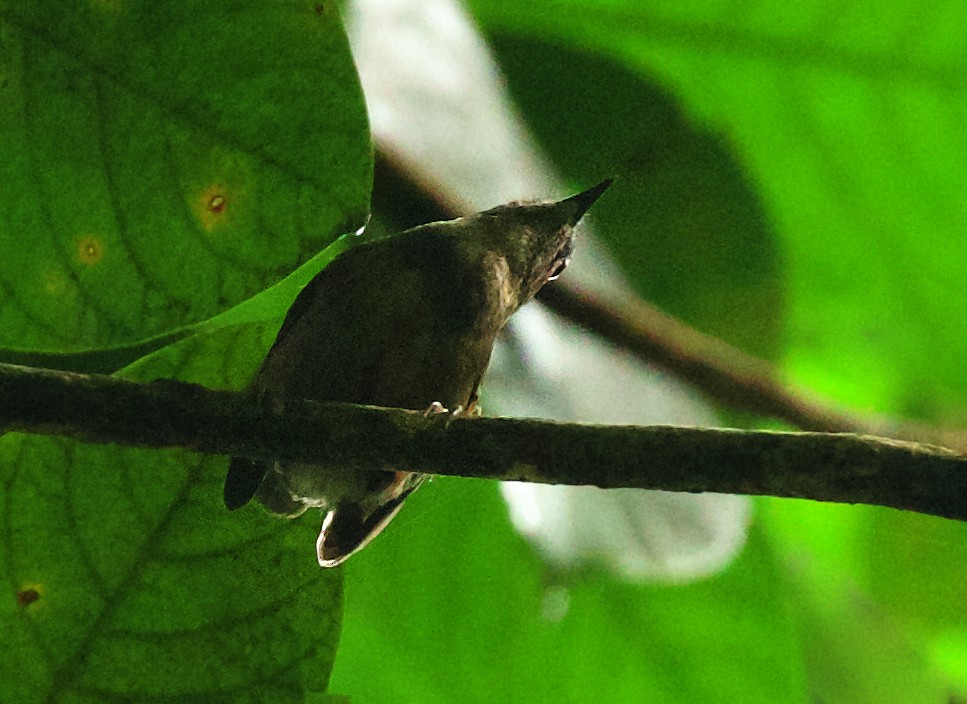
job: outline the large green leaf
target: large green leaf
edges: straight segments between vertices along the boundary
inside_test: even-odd
[[[596,570],[564,580],[546,573],[542,562],[510,525],[496,485],[441,478],[415,494],[380,542],[348,563],[344,629],[331,689],[368,702],[545,702],[549,701],[748,702],[809,702],[799,661],[798,631],[768,547],[755,530],[746,551],[721,577],[688,586],[632,586]],[[589,531],[597,517],[587,516]]]
[[[302,702],[306,690],[324,691],[338,640],[341,609],[341,572],[317,567],[313,546],[318,527],[317,514],[297,521],[276,521],[254,506],[230,514],[221,504],[221,484],[226,466],[224,458],[202,458],[191,453],[83,445],[64,440],[7,435],[0,442],[0,569],[9,596],[0,602],[0,628],[9,644],[0,658],[0,701],[165,701]],[[218,387],[236,386],[252,373],[278,325],[233,327],[194,335],[143,360],[126,374],[135,378],[180,378]]]
[[[963,531],[955,524],[939,519],[864,506],[850,507],[771,499],[761,501],[766,526],[788,571],[788,596],[797,605],[803,624],[802,649],[814,691],[828,704],[852,704],[856,702],[944,704],[953,700],[951,691],[964,691],[963,640],[945,638],[945,643],[957,656],[943,658],[936,634],[956,635],[958,622],[963,624],[963,569],[959,560],[943,560],[935,551],[962,552]],[[960,540],[944,544],[932,543],[937,534],[960,534]],[[905,534],[903,549],[896,550],[899,535]]]
[[[172,378],[237,389],[249,380],[298,288],[345,245],[343,241],[299,267],[335,237],[365,221],[371,180],[371,153],[362,96],[338,15],[331,4],[249,1],[206,5],[181,2],[0,3],[0,188],[4,195],[0,210],[0,345],[17,350],[18,359],[44,359],[75,368],[113,369],[161,347],[123,372],[134,379]],[[0,602],[0,629],[8,643],[0,661],[0,701],[303,701],[308,692],[324,692],[335,652],[342,606],[340,572],[319,570],[312,550],[319,517],[276,522],[254,506],[229,514],[220,501],[226,460],[8,435],[0,439],[0,570],[9,595]]]
[[[146,339],[216,315],[282,277],[342,232],[359,227],[367,215],[372,165],[364,105],[341,23],[333,4],[306,2],[221,1],[203,7],[191,2],[50,2],[0,2],[0,213],[0,346],[22,350],[66,351],[122,345]]]
[[[967,312],[963,281],[967,242],[961,231],[967,145],[960,122],[967,91],[963,75],[967,17],[941,2],[780,3],[636,2],[629,0],[524,4],[498,0],[475,0],[471,5],[498,47],[521,42],[555,43],[613,61],[674,96],[686,118],[719,135],[759,193],[783,268],[786,311],[780,334],[787,344],[780,360],[789,379],[856,408],[963,424],[967,379],[963,372],[967,340],[960,322]],[[966,614],[963,605],[967,543],[965,525],[890,511],[775,502],[763,518],[798,601],[812,688],[823,701],[944,701],[951,691],[965,691]],[[571,125],[570,141],[606,143],[611,135],[634,151],[640,139],[678,138],[679,127],[654,123],[654,110],[624,111],[628,81],[591,90],[617,108],[579,127],[592,136],[584,139],[564,106],[584,90],[584,69],[570,64],[555,96],[562,106],[558,120]],[[689,299],[645,280],[640,288],[708,329],[755,350],[729,320],[710,321],[690,312]],[[708,285],[706,295],[722,294],[721,306],[756,310],[738,291]],[[664,197],[691,222],[687,184],[681,183]],[[657,280],[694,276],[714,282],[703,265],[680,268],[675,264]],[[763,256],[747,232],[736,242],[751,263]],[[629,123],[660,134],[639,138]],[[638,248],[638,257],[652,253],[650,240]],[[625,262],[628,272],[645,265]]]

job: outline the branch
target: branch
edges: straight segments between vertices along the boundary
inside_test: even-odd
[[[564,318],[641,357],[666,369],[726,407],[744,410],[779,419],[801,429],[827,433],[851,433],[882,436],[914,442],[932,443],[967,453],[967,431],[955,428],[940,428],[912,422],[853,415],[817,401],[783,383],[774,366],[719,339],[702,333],[641,299],[628,297],[619,305],[573,285],[557,281],[538,292],[540,300]]]
[[[739,493],[888,506],[967,521],[967,457],[943,448],[860,435],[726,430],[672,427],[597,426],[518,419],[458,418],[449,424],[416,411],[305,401],[290,402],[283,410],[265,409],[246,393],[212,390],[193,384],[167,380],[139,383],[98,375],[86,375],[0,364],[0,430],[66,436],[87,442],[120,444],[145,448],[183,448],[206,454],[229,454],[269,460],[299,461],[349,469],[411,469],[436,474],[549,483],[699,492]]]
[[[640,299],[628,297],[618,306],[588,291],[556,282],[541,292],[540,300],[563,317],[673,373],[725,406],[783,420],[802,429],[823,432],[854,432],[864,428],[864,422],[801,397],[782,384],[771,365],[717,338],[704,334]]]

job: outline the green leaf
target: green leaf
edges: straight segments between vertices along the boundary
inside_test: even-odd
[[[320,517],[313,512],[296,521],[275,520],[254,505],[229,514],[220,498],[227,461],[188,453],[85,445],[64,440],[9,434],[0,439],[0,572],[8,580],[10,597],[0,604],[0,629],[15,645],[0,660],[0,700],[31,702],[72,695],[93,702],[170,696],[176,701],[303,701],[304,695],[325,691],[339,636],[342,610],[342,571],[319,569],[313,547]],[[284,311],[305,282],[347,246],[343,237],[275,286],[212,319],[192,327],[190,336],[142,359],[121,374],[134,379],[181,379],[221,389],[245,386],[274,339]]]
[[[0,2],[0,154],[0,245],[0,344],[9,348],[4,356],[73,368],[112,370],[141,358],[123,374],[138,379],[171,378],[236,389],[248,382],[299,287],[345,246],[345,238],[314,258],[319,249],[366,220],[372,173],[371,151],[362,96],[339,18],[331,3],[242,1],[203,7],[187,2],[93,2],[76,4]],[[144,451],[9,434],[0,439],[0,569],[8,596],[0,601],[0,629],[8,645],[0,659],[0,701],[69,701],[300,702],[325,690],[339,636],[342,573],[320,570],[313,552],[319,516],[279,522],[253,506],[230,514],[221,503],[225,460],[179,452]]]
[[[960,657],[956,663],[946,663],[931,652],[936,649],[930,626],[948,627],[952,620],[963,622],[963,568],[960,561],[934,559],[927,548],[945,526],[953,533],[963,533],[959,524],[930,517],[869,506],[844,506],[762,499],[765,526],[777,547],[777,554],[787,567],[789,597],[796,603],[806,627],[802,631],[803,656],[809,672],[811,689],[821,701],[836,704],[871,702],[882,704],[917,702],[943,704],[950,701],[958,673],[963,688],[963,642],[954,644]],[[893,543],[901,533],[906,534],[906,551],[897,551]],[[923,618],[927,614],[937,619],[936,625]],[[957,550],[956,543],[945,546]]]
[[[341,614],[342,572],[319,569],[313,548],[319,517],[311,514],[295,521],[274,520],[254,505],[230,514],[220,503],[225,458],[205,458],[182,451],[153,451],[85,445],[63,440],[9,434],[0,441],[0,571],[9,590],[0,604],[0,629],[9,644],[0,660],[0,701],[137,701],[302,702],[305,690],[324,691],[335,653]],[[136,378],[180,378],[218,387],[235,386],[250,375],[278,325],[237,327],[197,334],[139,362],[127,375]]]
[[[716,136],[754,188],[770,230],[785,303],[783,318],[761,322],[787,345],[778,355],[785,378],[857,409],[964,425],[967,302],[963,286],[967,241],[962,232],[963,184],[967,178],[967,149],[960,117],[967,92],[963,71],[967,18],[939,1],[832,4],[660,2],[644,4],[630,0],[526,4],[497,0],[473,0],[472,7],[503,56],[524,110],[557,105],[554,131],[535,126],[552,152],[578,154],[578,160],[563,160],[572,175],[589,163],[644,153],[636,178],[651,177],[663,187],[646,207],[627,206],[607,227],[642,233],[641,220],[678,233],[697,223],[681,246],[687,252],[708,240],[708,262],[668,259],[662,234],[646,233],[637,247],[615,247],[628,271],[647,271],[647,257],[660,257],[664,271],[650,271],[638,284],[649,296],[708,330],[762,353],[747,337],[746,312],[768,314],[739,289],[743,255],[752,274],[769,275],[753,221],[709,218],[707,183],[731,199],[738,191],[720,176],[702,177],[702,166],[721,159],[679,148],[684,130],[677,120],[655,121],[662,110]],[[963,592],[967,526],[885,510],[831,507],[777,501],[763,522],[781,557],[803,626],[803,647],[812,689],[823,701],[942,701],[965,689],[964,654],[967,644]],[[527,63],[508,51],[526,43],[548,47],[549,67],[514,69]],[[602,81],[601,64],[610,62],[639,80]],[[692,156],[679,172],[688,178],[670,178],[665,153]],[[718,317],[700,314],[701,291],[720,296]],[[561,75],[550,78],[561,55],[590,54],[588,62],[567,61]],[[719,247],[733,235],[737,249],[724,258]],[[638,144],[663,144],[667,150],[639,151]],[[635,237],[604,233],[619,244]],[[594,213],[602,221],[610,202]],[[585,124],[571,119],[572,105]],[[739,276],[728,278],[738,260]]]
[[[0,345],[18,350],[70,351],[130,345],[221,313],[282,277],[340,234],[360,227],[367,217],[372,163],[364,104],[340,19],[331,3],[246,1],[200,6],[196,3],[99,0],[72,4],[51,1],[34,3],[0,2],[0,193],[0,244],[5,255],[0,260]]]
[[[496,485],[440,478],[412,496],[390,530],[347,565],[348,594],[343,634],[331,689],[363,701],[421,702],[559,701],[738,702],[807,702],[803,674],[798,659],[798,634],[767,544],[755,530],[743,555],[723,576],[688,586],[640,586],[625,584],[602,572],[592,571],[560,584],[510,525]]]

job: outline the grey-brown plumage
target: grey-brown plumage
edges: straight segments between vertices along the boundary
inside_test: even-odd
[[[420,226],[393,237],[355,246],[335,259],[303,289],[291,309],[252,386],[264,403],[283,404],[289,397],[368,404],[424,410],[436,402],[451,410],[472,408],[498,332],[515,311],[564,268],[571,253],[572,227],[608,186],[611,180],[557,203],[508,204],[465,218]],[[225,483],[225,503],[231,510],[245,504],[254,496],[273,513],[294,516],[313,506],[326,512],[316,549],[320,565],[335,566],[366,544],[392,519],[405,498],[421,484],[425,476],[411,472],[351,471],[341,468],[258,462],[233,457]]]

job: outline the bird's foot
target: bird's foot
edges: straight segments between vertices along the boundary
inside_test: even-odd
[[[445,416],[444,421],[444,427],[448,428],[454,419],[465,413],[463,405],[458,405],[452,410],[447,409],[442,403],[435,401],[422,413],[424,417],[429,419],[435,417]]]

